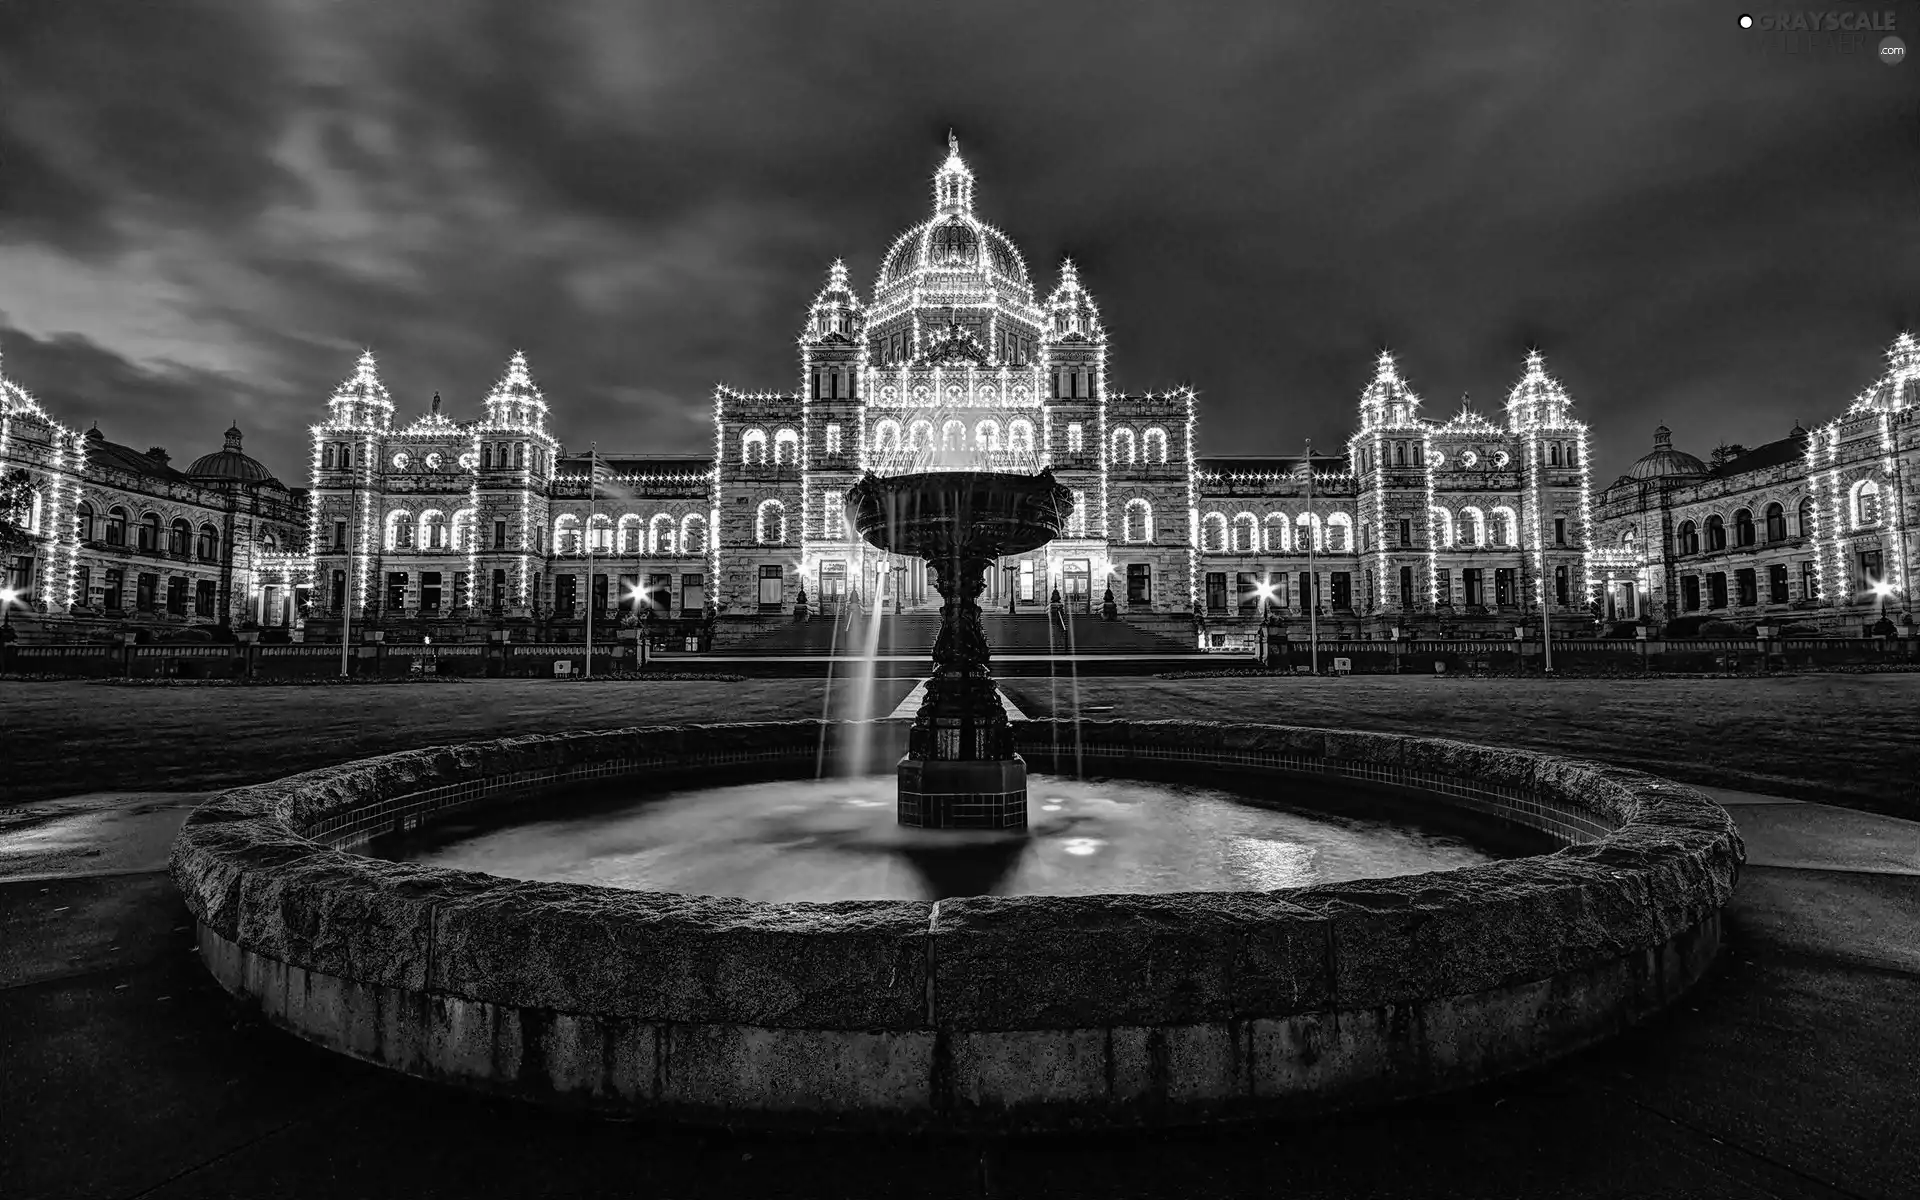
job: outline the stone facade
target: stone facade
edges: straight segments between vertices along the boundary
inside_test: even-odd
[[[0,470],[27,472],[32,498],[14,522],[27,533],[28,550],[6,563],[7,587],[16,594],[9,620],[39,636],[84,637],[132,629],[164,634],[200,626],[289,625],[297,620],[306,581],[305,490],[289,488],[243,451],[241,430],[229,428],[223,447],[180,470],[158,446],[144,452],[109,441],[97,427],[79,435],[60,424],[24,389],[0,376]]]
[[[1654,624],[1725,622],[1744,631],[1751,627],[1855,634],[1892,622],[1905,625],[1909,611],[1908,586],[1920,509],[1906,481],[1920,447],[1920,343],[1903,333],[1888,350],[1889,370],[1842,415],[1811,432],[1796,426],[1786,437],[1754,448],[1725,447],[1708,463],[1674,448],[1667,428],[1656,430],[1654,449],[1601,494],[1597,506],[1600,550],[1597,566],[1605,620]]]

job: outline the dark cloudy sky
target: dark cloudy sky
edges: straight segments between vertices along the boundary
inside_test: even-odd
[[[439,389],[456,417],[470,417],[513,349],[524,349],[570,446],[657,452],[705,450],[712,384],[793,388],[797,325],[833,257],[845,256],[864,294],[890,239],[924,214],[949,125],[978,175],[981,214],[1013,235],[1048,288],[1063,253],[1076,258],[1110,325],[1115,382],[1134,389],[1192,382],[1203,396],[1202,450],[1274,454],[1343,441],[1374,353],[1393,348],[1431,416],[1451,413],[1464,390],[1494,412],[1535,342],[1595,429],[1603,474],[1622,470],[1664,420],[1686,448],[1766,440],[1836,412],[1877,375],[1892,336],[1920,323],[1920,63],[1763,55],[1732,2],[1422,4],[1078,0],[842,3],[225,0],[0,0],[0,352],[5,370],[72,424],[186,456],[214,446],[230,418],[277,473],[303,475],[304,429],[368,345],[408,419]],[[1920,47],[1920,3],[1889,0],[1905,37]]]

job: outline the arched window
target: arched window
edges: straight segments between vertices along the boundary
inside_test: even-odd
[[[901,448],[901,429],[899,423],[891,418],[879,420],[875,425],[873,432],[873,448],[876,453],[897,453]]]
[[[783,502],[770,498],[759,505],[756,515],[756,543],[764,545],[777,545],[786,543],[786,516]]]
[[[767,460],[767,436],[764,430],[756,429],[748,429],[741,436],[741,461],[746,465],[764,465]]]
[[[1258,549],[1258,540],[1259,523],[1253,513],[1243,512],[1233,518],[1231,533],[1231,550],[1236,553],[1252,553]]]
[[[1406,465],[1406,447],[1405,443],[1396,443],[1394,454],[1396,466],[1402,466]]]
[[[905,449],[911,452],[933,449],[935,445],[934,429],[930,420],[914,420],[909,427],[907,443]]]
[[[1269,552],[1281,553],[1290,550],[1290,540],[1288,535],[1289,525],[1286,514],[1278,512],[1268,513],[1265,523],[1264,549]]]
[[[1498,547],[1508,547],[1516,545],[1515,536],[1517,526],[1517,516],[1510,507],[1497,506],[1489,512],[1491,526],[1489,544]]]
[[[159,551],[162,547],[162,526],[161,519],[157,513],[147,512],[141,517],[138,529],[138,549],[148,551]]]
[[[1797,534],[1801,537],[1813,537],[1815,528],[1814,502],[1810,496],[1801,498],[1798,505],[1796,516]]]
[[[1217,512],[1205,514],[1201,521],[1201,548],[1203,552],[1212,553],[1226,552],[1227,544],[1227,520],[1224,514]]]
[[[492,470],[494,466],[494,449],[492,444],[488,443],[483,446],[482,451],[482,459],[483,469],[488,470]]]
[[[1853,486],[1853,528],[1867,528],[1878,524],[1880,520],[1880,499],[1878,483],[1870,479],[1862,479]]]
[[[1676,554],[1685,555],[1697,554],[1700,548],[1699,535],[1695,522],[1688,520],[1682,522],[1676,529]]]
[[[219,533],[215,526],[209,523],[201,526],[198,532],[195,549],[196,557],[202,562],[217,562],[219,555]]]
[[[472,508],[457,510],[452,519],[452,548],[460,552],[471,552],[474,548],[475,513]]]
[[[987,418],[977,423],[974,432],[974,447],[977,451],[996,452],[1000,449],[1000,428],[997,422]]]
[[[1432,536],[1436,536],[1439,545],[1443,548],[1452,548],[1455,543],[1455,527],[1452,514],[1442,506],[1433,506],[1430,510],[1430,517]]]
[[[1168,460],[1168,436],[1165,429],[1156,426],[1147,428],[1143,435],[1142,446],[1144,461],[1150,464],[1165,464]]]
[[[323,469],[333,469],[335,465],[335,449],[333,444],[327,444],[323,447],[322,458],[322,465]]]
[[[184,558],[187,554],[192,537],[191,525],[185,519],[176,519],[169,525],[166,550],[171,555]]]
[[[799,460],[799,440],[797,432],[790,428],[781,428],[774,434],[774,461],[776,465],[797,465]]]
[[[384,547],[389,550],[401,550],[412,549],[414,542],[414,529],[412,516],[408,511],[396,509],[389,512],[385,524]]]
[[[1127,501],[1123,515],[1123,540],[1130,544],[1144,544],[1152,540],[1152,519],[1151,506],[1146,499],[1134,498]]]
[[[1707,518],[1705,525],[1706,548],[1708,552],[1724,550],[1727,544],[1725,524],[1722,518],[1716,513]]]
[[[1111,437],[1113,462],[1122,465],[1133,465],[1136,460],[1136,440],[1134,432],[1130,427],[1121,426],[1113,430]]]
[[[1328,517],[1325,532],[1325,547],[1330,552],[1344,552],[1352,549],[1352,530],[1350,517],[1342,512],[1335,512]]]
[[[1635,547],[1637,531],[1634,526],[1628,526],[1622,533],[1621,545],[1623,550],[1632,551]]]
[[[1767,505],[1764,511],[1765,535],[1767,542],[1771,543],[1785,540],[1787,536],[1787,528],[1784,506],[1778,502],[1772,502]]]
[[[941,433],[941,449],[945,451],[961,451],[965,449],[966,431],[964,424],[956,419],[949,419],[944,423]]]
[[[672,517],[665,513],[657,513],[649,520],[648,529],[647,552],[651,554],[664,555],[673,553],[674,531],[674,522]]]
[[[1734,518],[1734,543],[1736,547],[1752,547],[1756,541],[1756,529],[1752,513],[1749,509],[1743,508],[1736,511]]]
[[[1485,545],[1485,519],[1481,510],[1474,506],[1468,506],[1461,509],[1457,542],[1460,547],[1473,547]]]
[[[1024,418],[1015,418],[1008,425],[1008,450],[1017,453],[1031,453],[1033,449],[1033,425]]]
[[[680,542],[683,552],[690,555],[704,553],[706,549],[707,518],[695,513],[689,513],[683,517],[680,530]]]
[[[442,511],[429,509],[420,514],[417,522],[419,538],[421,548],[429,550],[440,550],[446,548],[445,518]]]
[[[277,538],[271,530],[261,532],[259,543],[263,552],[270,553],[277,551]]]
[[[1295,546],[1297,551],[1302,552],[1309,546],[1316,551],[1325,550],[1325,541],[1324,532],[1318,515],[1313,513],[1302,513],[1295,520]]]
[[[1561,450],[1559,444],[1555,443],[1550,445],[1548,449],[1549,465],[1556,466],[1561,465]]]
[[[75,535],[80,542],[91,542],[95,536],[95,510],[90,502],[82,501],[76,506],[75,521]]]
[[[127,530],[129,515],[125,507],[113,506],[108,510],[105,521],[104,540],[108,546],[124,547],[127,542]]]
[[[516,443],[514,446],[514,469],[525,469],[525,447],[524,443]]]
[[[613,528],[612,519],[609,515],[596,513],[589,517],[588,540],[594,554],[607,554],[613,550]]]
[[[553,533],[554,553],[558,555],[571,555],[580,553],[582,548],[578,518],[573,513],[561,514],[555,521]]]

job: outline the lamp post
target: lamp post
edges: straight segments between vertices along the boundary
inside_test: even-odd
[[[897,617],[903,612],[902,603],[903,580],[907,569],[903,563],[895,563],[891,567],[894,612]]]
[[[1317,574],[1315,566],[1315,548],[1317,523],[1313,508],[1313,470],[1311,460],[1311,443],[1309,438],[1305,444],[1305,463],[1307,486],[1308,589],[1305,599],[1309,615],[1310,649],[1310,668],[1313,675],[1318,676],[1318,656],[1317,615],[1319,592]]]
[[[1018,563],[1007,563],[1002,568],[1007,577],[1007,592],[1010,616],[1017,614],[1016,599],[1017,579],[1019,568]]]

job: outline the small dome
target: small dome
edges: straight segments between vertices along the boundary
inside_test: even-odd
[[[1637,481],[1647,481],[1676,476],[1706,475],[1707,466],[1698,457],[1673,449],[1670,429],[1663,425],[1655,430],[1653,451],[1637,460],[1629,469],[1625,478]]]
[[[278,482],[265,466],[242,451],[242,434],[236,424],[226,431],[223,449],[201,457],[193,462],[186,473],[190,478],[214,481],[232,481],[248,485]]]

